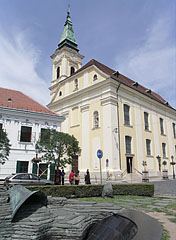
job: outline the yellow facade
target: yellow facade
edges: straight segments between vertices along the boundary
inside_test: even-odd
[[[173,124],[176,124],[176,110],[166,104],[155,94],[131,80],[96,61],[92,60],[81,68],[81,62],[83,58],[76,49],[72,49],[65,44],[63,48],[62,46],[52,55],[53,63],[53,73],[50,90],[51,94],[51,101],[48,105],[49,108],[61,115],[65,116],[66,120],[62,123],[61,130],[73,135],[78,139],[81,149],[81,154],[78,160],[78,168],[83,175],[88,167],[93,177],[99,177],[99,160],[96,155],[98,149],[102,149],[103,153],[102,164],[103,178],[110,176],[114,179],[122,177],[124,172],[128,173],[132,172],[138,174],[142,173],[143,169],[143,161],[147,162],[147,168],[151,176],[156,176],[160,175],[158,160],[157,156],[161,157],[161,164],[165,159],[167,162],[167,168],[170,174],[172,170],[170,163],[172,155],[176,162],[176,137],[174,134]],[[161,134],[161,121],[163,125],[164,134]],[[125,123],[125,118],[129,118],[128,124]],[[57,70],[59,65],[60,75],[58,75]],[[162,170],[164,166],[160,165]],[[70,72],[74,69],[74,73]]]

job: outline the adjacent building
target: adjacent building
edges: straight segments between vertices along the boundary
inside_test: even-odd
[[[61,121],[64,121],[64,117],[59,116],[55,113],[43,106],[21,92],[3,88],[0,88],[0,127],[3,128],[6,132],[10,141],[11,147],[9,159],[5,164],[0,164],[0,179],[4,179],[8,175],[12,173],[24,173],[31,172],[36,173],[40,175],[45,178],[52,179],[54,170],[52,165],[51,167],[45,163],[36,163],[31,159],[35,159],[37,153],[35,147],[37,141],[44,130],[48,128],[53,128],[60,132]]]
[[[157,176],[161,174],[163,167],[162,163],[165,159],[167,163],[166,167],[171,175],[172,167],[170,164],[171,160],[171,156],[176,162],[176,110],[158,94],[136,82],[128,78],[117,71],[112,69],[93,59],[82,67],[82,61],[83,57],[79,52],[78,46],[75,39],[72,23],[69,10],[68,11],[63,33],[57,49],[51,57],[53,61],[53,70],[50,90],[51,100],[48,106],[49,109],[65,117],[65,121],[61,125],[61,131],[74,135],[79,141],[82,150],[80,155],[75,163],[81,174],[84,174],[88,168],[91,173],[91,177],[99,178],[100,166],[100,160],[104,179],[110,177],[114,179],[120,178],[132,172],[138,174],[142,173],[144,160],[147,164],[147,168],[151,176]],[[103,156],[101,160],[97,157],[97,149],[103,150]]]

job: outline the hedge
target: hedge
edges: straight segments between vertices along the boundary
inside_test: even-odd
[[[43,192],[48,196],[59,197],[63,197],[70,198],[75,197],[79,198],[86,197],[97,197],[102,195],[103,185],[63,185],[65,186],[59,185],[53,185],[51,186],[28,186],[27,188],[32,191],[39,190]],[[113,189],[113,194],[116,195],[129,195],[146,196],[150,196],[150,197],[154,195],[154,184],[114,184],[112,185]]]

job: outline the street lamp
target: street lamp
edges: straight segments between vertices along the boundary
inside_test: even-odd
[[[161,157],[159,155],[155,158],[157,158],[159,167],[159,171],[161,172]]]
[[[174,160],[174,156],[172,154],[171,158],[172,162],[170,164],[172,165],[173,169],[173,179],[175,179],[174,164],[175,166],[176,163],[172,160]]]

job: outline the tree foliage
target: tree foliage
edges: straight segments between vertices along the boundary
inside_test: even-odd
[[[0,164],[4,164],[7,159],[8,161],[8,157],[10,152],[10,142],[7,136],[7,134],[1,127],[0,130]]]
[[[72,135],[72,136],[66,133],[60,132],[55,131],[57,130],[51,129],[47,129],[42,133],[41,137],[36,144],[36,147],[41,155],[40,159],[47,162],[48,163],[52,164],[52,163],[56,164],[54,165],[60,167],[65,167],[67,163],[68,164],[72,164],[76,155],[80,153],[79,143],[76,138]]]

